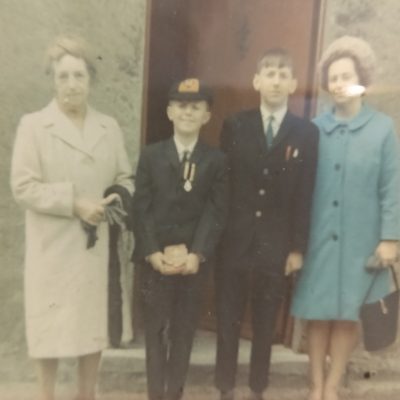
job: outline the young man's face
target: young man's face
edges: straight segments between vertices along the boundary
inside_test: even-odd
[[[199,134],[201,127],[209,121],[211,114],[206,101],[179,101],[171,100],[167,108],[167,113],[169,120],[174,124],[174,132],[179,135],[186,136],[194,136]]]
[[[254,75],[253,84],[254,89],[260,93],[261,102],[268,108],[272,110],[278,109],[287,104],[289,95],[291,95],[296,89],[297,85],[297,81],[293,76],[292,69],[287,66],[269,65],[261,68],[261,70]]]

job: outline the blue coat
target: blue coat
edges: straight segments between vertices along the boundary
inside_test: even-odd
[[[332,112],[326,113],[316,118],[315,122],[320,129],[319,158],[316,184],[313,201],[311,234],[307,256],[296,287],[292,307],[292,313],[299,318],[327,320],[358,320],[359,310],[372,279],[373,275],[365,270],[367,259],[373,254],[380,240],[398,240],[400,236],[400,190],[399,147],[392,120],[387,116],[364,105],[357,116],[348,121],[338,121]],[[386,270],[380,274],[368,301],[373,301],[389,292],[388,274]]]

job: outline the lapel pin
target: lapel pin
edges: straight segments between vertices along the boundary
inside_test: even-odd
[[[286,149],[285,157],[285,161],[288,161],[290,157],[291,150],[291,146],[287,146]]]

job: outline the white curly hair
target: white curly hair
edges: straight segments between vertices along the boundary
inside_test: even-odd
[[[360,38],[346,35],[334,40],[326,49],[323,53],[318,65],[319,75],[320,73],[321,86],[324,90],[328,90],[328,71],[331,64],[335,61],[342,58],[349,58],[353,60],[360,84],[367,88],[372,82],[376,66],[376,57],[374,52],[370,45],[364,40]]]

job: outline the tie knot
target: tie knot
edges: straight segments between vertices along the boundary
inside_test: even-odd
[[[184,150],[182,154],[182,162],[185,162],[189,160],[190,155],[190,151],[188,150]]]

